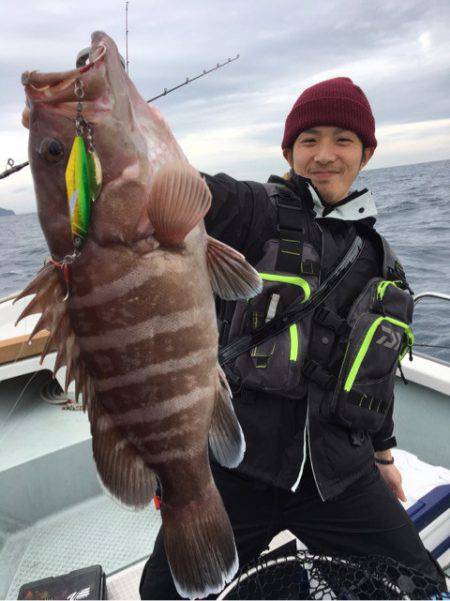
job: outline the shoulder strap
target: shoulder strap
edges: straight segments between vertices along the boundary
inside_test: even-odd
[[[388,242],[385,237],[375,230],[370,230],[373,232],[382,252],[382,276],[387,279],[392,280],[400,280],[409,288],[404,269],[400,261]]]
[[[377,232],[377,233],[380,238],[382,246],[383,252],[383,277],[390,279],[392,278],[399,279],[406,282],[406,275],[404,269],[397,256],[386,239],[382,235]]]
[[[301,247],[305,239],[307,230],[305,221],[309,218],[302,204],[301,198],[292,190],[283,184],[268,183],[263,184],[272,203],[276,206],[277,212],[277,235],[279,239],[279,244],[277,258],[275,267],[276,271],[291,273],[298,275],[302,273],[312,275],[318,275],[320,270],[320,264],[314,264],[310,261],[306,263],[301,261],[302,251]]]

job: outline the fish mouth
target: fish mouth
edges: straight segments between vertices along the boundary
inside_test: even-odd
[[[52,103],[73,102],[80,100],[75,89],[75,82],[80,79],[83,83],[83,100],[95,100],[101,93],[103,86],[99,85],[103,79],[100,69],[106,56],[107,46],[103,43],[93,44],[90,49],[88,62],[83,66],[68,71],[60,72],[43,73],[38,71],[27,71],[22,74],[21,81],[25,88],[27,98],[31,103],[40,102]]]

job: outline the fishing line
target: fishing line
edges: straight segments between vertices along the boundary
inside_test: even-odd
[[[26,339],[25,341],[23,341],[19,349],[15,359],[10,363],[13,365],[18,361],[21,354],[23,350],[24,346],[28,345],[29,340],[28,342]]]
[[[0,434],[5,429],[11,416],[16,409],[31,382],[41,371],[36,371],[30,378],[27,382],[19,395],[18,399],[15,402],[13,406],[7,415],[5,421],[0,430]],[[0,448],[3,441],[8,433],[9,432],[5,432],[0,438]]]

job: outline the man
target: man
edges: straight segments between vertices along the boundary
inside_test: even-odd
[[[268,185],[237,181],[226,175],[204,176],[212,193],[212,205],[205,221],[208,233],[244,253],[248,261],[261,272],[266,270],[270,244],[275,244],[277,260],[275,273],[301,273],[304,290],[327,283],[357,237],[364,241],[349,271],[311,318],[292,333],[287,371],[280,361],[287,338],[281,334],[238,358],[234,365],[226,365],[229,380],[234,392],[234,406],[248,444],[243,462],[235,471],[211,465],[234,531],[241,566],[259,556],[274,535],[287,528],[314,552],[329,554],[386,555],[443,581],[439,569],[430,558],[398,499],[405,500],[400,474],[393,463],[391,449],[396,443],[393,435],[391,392],[399,348],[386,379],[371,397],[389,395],[375,410],[348,404],[340,413],[342,391],[335,393],[347,343],[352,337],[350,310],[357,315],[356,299],[364,300],[364,289],[386,276],[405,284],[392,292],[404,310],[404,322],[391,316],[391,323],[402,324],[407,333],[410,297],[402,268],[388,247],[374,230],[376,208],[368,190],[350,193],[351,184],[376,150],[375,124],[367,96],[348,78],[326,80],[304,91],[289,112],[281,149],[291,168],[287,179],[272,176]],[[259,298],[251,300],[256,327],[248,326],[248,311],[242,303],[219,303],[220,341],[222,347],[250,328],[258,329],[258,319],[266,323],[279,313],[287,285],[276,283],[269,296],[266,287],[262,313]],[[140,591],[143,599],[178,598],[166,560],[161,530],[144,571]]]

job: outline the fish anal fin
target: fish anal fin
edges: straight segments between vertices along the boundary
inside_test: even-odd
[[[154,496],[156,488],[156,477],[154,472],[148,468],[134,445],[126,439],[119,428],[115,426],[113,418],[96,398],[89,411],[93,444],[93,454],[101,482],[107,490],[115,499],[129,507],[140,508],[147,506]]]
[[[209,236],[207,238],[207,263],[211,284],[214,292],[224,300],[234,300],[250,298],[261,292],[262,288],[262,281],[257,271],[247,262],[242,254],[229,246]]]
[[[158,241],[169,246],[177,246],[183,243],[186,236],[204,217],[208,211],[211,203],[211,194],[206,184],[197,171],[187,163],[177,161],[164,166],[154,176],[148,204],[148,212],[150,220],[155,230],[155,236]]]
[[[218,364],[218,381],[217,390],[209,434],[209,442],[211,450],[218,463],[224,467],[231,468],[237,467],[241,462],[244,456],[246,446],[243,432],[237,418],[231,401],[232,395],[225,374]]]

